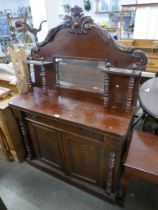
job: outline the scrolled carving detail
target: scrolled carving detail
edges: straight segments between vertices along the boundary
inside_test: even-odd
[[[129,66],[128,68],[135,70],[137,69],[138,70],[142,70],[140,71],[145,70],[147,62],[147,57],[143,51],[139,50],[135,50],[132,55],[132,56],[136,58],[137,61]]]
[[[64,19],[65,22],[64,23],[66,28],[68,28],[71,33],[80,34],[87,34],[89,29],[91,28],[91,23],[93,23],[93,22],[92,18],[88,16],[84,16],[82,8],[81,8],[77,6],[76,6],[72,8],[71,9],[71,16],[66,15]]]
[[[42,58],[39,53],[40,52],[40,48],[42,47],[54,39],[55,35],[63,28],[65,27],[64,24],[62,24],[50,30],[47,35],[44,41],[39,43],[36,43],[36,47],[34,47],[31,51],[31,58],[34,60],[41,60],[39,61],[43,60],[43,56]]]
[[[112,38],[113,40],[113,45],[118,49],[123,52],[129,53],[133,53],[135,50],[135,48],[134,47],[130,47],[124,46],[120,44]]]
[[[36,60],[51,59],[51,56],[47,58],[42,57],[43,53],[41,49],[44,46],[53,41],[58,32],[62,31],[63,29],[63,33],[68,30],[71,33],[78,35],[83,35],[90,34],[89,31],[91,30],[95,31],[98,36],[103,40],[103,45],[105,45],[105,49],[107,46],[111,49],[115,50],[118,55],[124,53],[130,55],[124,56],[130,58],[126,65],[122,67],[124,68],[136,70],[145,70],[147,62],[147,58],[145,54],[140,50],[135,50],[135,48],[133,47],[126,47],[121,45],[110,35],[106,29],[101,28],[99,25],[95,24],[92,18],[88,16],[84,16],[82,8],[76,6],[72,8],[71,9],[71,14],[65,16],[64,21],[63,23],[49,31],[47,36],[43,42],[39,43],[38,42],[36,47],[32,49],[31,56],[33,60]],[[114,65],[118,62],[110,62]],[[113,57],[112,60],[116,60]],[[133,64],[129,65],[129,62]]]
[[[39,50],[39,48],[37,46],[35,47],[31,50],[31,58],[34,60],[43,60],[43,58],[38,54]]]
[[[94,23],[92,23],[89,28],[90,28],[94,27],[93,28],[97,33],[103,41],[111,43],[112,46],[121,51],[127,53],[133,53],[135,49],[134,47],[126,47],[122,45],[119,44],[110,34],[106,29],[104,29],[98,25]]]
[[[53,40],[55,36],[61,29],[65,27],[65,25],[63,24],[61,24],[56,27],[50,30],[49,31],[44,41],[39,43],[37,43],[37,47],[38,49],[43,46],[52,41],[53,41]]]

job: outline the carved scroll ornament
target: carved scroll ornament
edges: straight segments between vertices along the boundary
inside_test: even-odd
[[[66,15],[65,18],[65,27],[68,28],[71,33],[80,34],[87,34],[89,29],[90,29],[90,23],[94,23],[93,22],[92,18],[88,16],[84,16],[82,8],[81,8],[77,6],[75,6],[75,7],[71,9],[71,16]]]
[[[142,71],[146,69],[147,59],[147,57],[143,51],[139,50],[135,50],[132,55],[134,57],[138,60],[137,61],[129,66],[128,68],[131,69],[136,70],[137,69]]]
[[[58,26],[50,30],[44,41],[40,43],[37,43],[37,47],[32,50],[32,59],[37,60],[42,60],[43,58],[39,56],[39,54],[40,48],[53,41],[58,32],[63,29],[66,29],[71,33],[78,35],[88,35],[90,31],[91,30],[95,30],[98,36],[103,40],[103,44],[107,45],[107,42],[111,47],[111,48],[122,53],[127,53],[134,57],[136,61],[126,68],[130,69],[134,69],[134,68],[138,70],[145,70],[147,62],[147,58],[143,52],[139,50],[136,50],[132,47],[125,47],[121,45],[115,40],[113,38],[106,30],[107,29],[102,29],[99,25],[95,24],[91,17],[87,16],[84,16],[82,8],[76,6],[72,8],[71,9],[71,15],[66,15],[64,19],[64,22]]]

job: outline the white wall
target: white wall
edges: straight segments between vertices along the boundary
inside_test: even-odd
[[[133,38],[136,39],[158,39],[158,6],[145,6],[141,7],[137,7],[136,9],[135,24]],[[137,0],[138,5],[139,4],[144,3],[158,3],[158,0]],[[136,0],[121,0],[122,3],[120,4],[127,4],[136,3]]]
[[[59,1],[60,0],[37,0],[39,1],[33,0],[29,0],[32,12],[33,22],[34,27],[38,27],[41,21],[43,20],[47,20],[47,23],[44,23],[42,29],[42,31],[38,33],[38,38],[39,42],[44,40],[48,32],[48,30],[58,25],[61,21],[59,17],[59,11],[58,13],[59,5],[58,7]]]
[[[136,12],[135,23],[134,33],[133,38],[136,39],[158,39],[158,6],[151,6],[149,7],[145,7],[137,8]]]
[[[41,21],[46,20],[47,20],[47,18],[45,6],[45,0],[28,0],[30,1],[30,5],[32,13],[32,17],[33,25],[35,28],[38,28],[41,22]],[[48,32],[48,23],[43,23],[41,32],[38,33],[38,41],[40,42],[44,40]]]
[[[45,0],[45,6],[47,18],[48,24],[48,28],[50,29],[56,26],[61,22],[59,16],[59,6],[60,0]]]

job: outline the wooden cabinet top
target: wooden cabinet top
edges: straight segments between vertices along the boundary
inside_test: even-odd
[[[112,110],[104,108],[103,102],[91,98],[85,97],[82,101],[77,93],[77,98],[69,95],[64,95],[56,91],[48,91],[48,95],[44,95],[40,88],[34,88],[33,92],[29,92],[28,94],[20,95],[14,99],[10,102],[10,106],[18,109],[33,113],[37,113],[45,116],[49,118],[49,117],[53,118],[57,120],[62,120],[69,123],[73,123],[95,129],[99,131],[104,132],[112,133],[117,136],[126,137],[133,115],[133,111],[129,111],[127,112],[119,110],[112,109]]]

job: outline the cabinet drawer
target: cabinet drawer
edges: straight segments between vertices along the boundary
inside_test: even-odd
[[[71,133],[76,134],[87,137],[94,139],[101,142],[104,142],[104,138],[105,138],[104,134],[102,134],[93,130],[93,129],[78,125],[72,125],[71,123],[56,119],[45,118],[45,117],[39,115],[33,114],[28,114],[27,112],[26,116],[27,120],[30,120],[36,123],[36,124],[40,124],[41,123],[47,126],[51,126],[57,129],[62,131]]]

